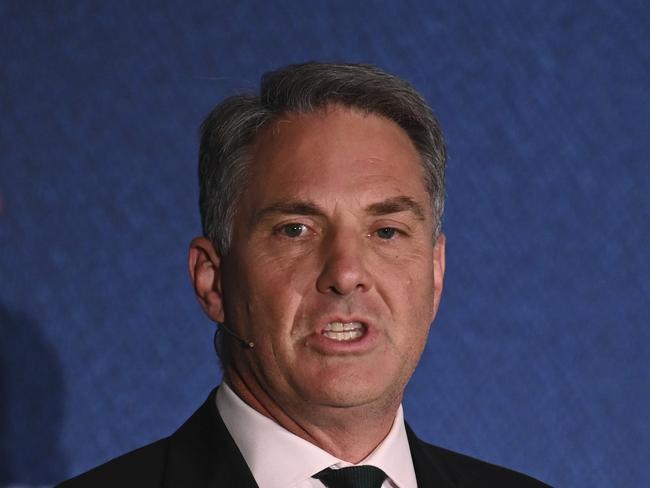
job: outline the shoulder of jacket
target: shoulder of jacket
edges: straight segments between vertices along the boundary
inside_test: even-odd
[[[54,488],[83,488],[88,487],[99,488],[121,486],[119,487],[160,488],[162,484],[167,447],[170,438],[165,438],[115,458],[103,464],[59,484]]]

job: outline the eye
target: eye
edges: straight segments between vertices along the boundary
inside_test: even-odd
[[[383,227],[385,228],[381,228],[376,231],[376,235],[381,239],[389,240],[390,239],[394,238],[398,231],[394,228],[390,227]]]
[[[279,229],[279,233],[285,236],[290,238],[294,238],[302,236],[307,230],[307,226],[305,224],[297,223],[291,223],[284,225]]]

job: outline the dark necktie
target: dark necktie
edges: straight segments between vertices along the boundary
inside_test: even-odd
[[[380,488],[387,476],[382,470],[374,466],[365,465],[363,466],[355,466],[338,469],[334,469],[328,468],[312,476],[312,477],[320,480],[327,488]]]

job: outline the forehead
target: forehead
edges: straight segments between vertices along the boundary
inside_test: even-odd
[[[247,198],[253,206],[279,198],[301,198],[344,201],[351,196],[368,200],[379,200],[391,196],[406,195],[419,201],[429,209],[420,156],[406,132],[394,122],[384,117],[338,106],[331,106],[326,109],[307,114],[288,114],[264,129],[257,139],[252,163]]]

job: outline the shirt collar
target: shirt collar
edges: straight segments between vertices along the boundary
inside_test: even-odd
[[[222,383],[216,394],[216,404],[223,421],[242,454],[254,477],[260,485],[266,488],[287,488],[308,479],[314,474],[328,467],[344,467],[353,465],[339,459],[318,447],[288,431],[271,419],[258,412],[241,400],[226,383]],[[370,455],[359,464],[369,464],[381,468],[398,488],[409,488],[417,486],[413,465],[403,418],[403,410],[400,404],[395,420],[388,435]]]

